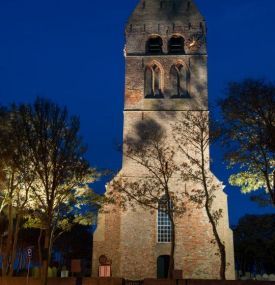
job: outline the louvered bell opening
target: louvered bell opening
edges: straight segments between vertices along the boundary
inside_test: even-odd
[[[169,45],[168,49],[170,54],[183,54],[185,53],[184,46],[184,41],[183,37],[177,36],[175,36],[171,38],[169,42]]]
[[[162,44],[163,46],[162,39],[159,37],[154,37],[150,38],[147,42],[147,48],[146,50],[147,54],[162,54]]]

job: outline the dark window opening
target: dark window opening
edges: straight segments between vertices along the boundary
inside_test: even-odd
[[[147,54],[162,54],[162,48],[163,44],[162,40],[159,36],[155,36],[148,39],[146,46],[146,50]]]
[[[181,64],[180,64],[172,66],[170,71],[171,89],[171,97],[174,98],[190,98],[189,90],[190,78],[190,74],[188,70]]]
[[[163,98],[163,95],[161,89],[161,71],[159,67],[155,64],[154,65],[146,68],[145,73],[145,97],[148,98]]]
[[[179,36],[173,36],[170,40],[168,50],[170,54],[183,54],[185,53],[184,48],[184,38]]]

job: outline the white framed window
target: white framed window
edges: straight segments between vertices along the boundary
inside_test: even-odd
[[[167,202],[165,197],[164,197],[160,199],[158,207],[157,224],[157,237],[158,243],[170,243],[171,241],[172,232],[171,227],[171,221],[168,215],[167,210]]]

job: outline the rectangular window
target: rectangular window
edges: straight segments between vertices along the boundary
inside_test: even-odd
[[[160,204],[158,211],[158,242],[161,243],[167,243],[171,242],[171,222],[167,213],[166,212],[166,208],[165,206]]]

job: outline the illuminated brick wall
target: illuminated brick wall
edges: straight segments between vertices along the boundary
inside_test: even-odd
[[[206,33],[205,22],[192,1],[182,0],[167,1],[153,0],[146,0],[144,5],[142,0],[130,18],[126,27],[126,41],[125,54],[126,68],[124,122],[124,138],[135,133],[135,125],[146,118],[154,120],[165,129],[168,135],[167,144],[173,146],[171,127],[185,111],[190,110],[194,111],[201,110],[208,112],[207,65],[206,43],[205,39]],[[161,255],[169,255],[171,245],[157,242],[157,213],[139,208],[135,211],[130,209],[126,211],[110,209],[109,213],[100,215],[97,230],[94,235],[93,260],[93,276],[97,276],[99,255],[105,254],[112,262],[112,276],[132,279],[155,278],[157,273],[157,258]],[[211,243],[213,234],[204,209],[197,209],[190,204],[186,215],[176,220],[176,236],[175,269],[183,270],[184,278],[198,278],[215,279],[219,277],[219,258],[215,254],[218,248]],[[219,232],[226,245],[228,265],[227,274],[228,279],[234,279],[234,267],[233,236],[228,224],[227,198],[221,185],[215,201],[215,207],[223,209],[224,214],[219,225]],[[172,99],[170,74],[171,66],[181,64],[189,71],[188,98]],[[155,64],[160,67],[162,99],[145,98],[145,71],[146,67]],[[122,169],[119,175],[133,179],[138,179],[146,175],[146,171],[124,156]],[[152,35],[161,37],[163,44],[163,53],[156,55],[146,55],[146,42]],[[174,35],[181,36],[185,39],[184,54],[168,54],[167,46],[170,38]],[[186,189],[192,189],[195,185],[175,183],[170,186],[176,193]],[[189,48],[190,40],[198,34],[204,36],[196,50]],[[182,154],[176,154],[177,163],[182,163]]]

